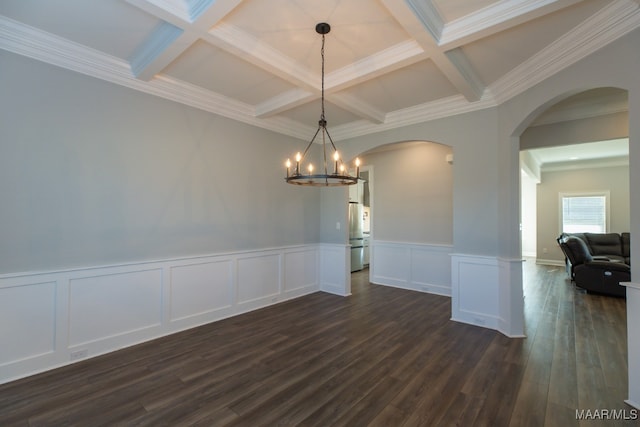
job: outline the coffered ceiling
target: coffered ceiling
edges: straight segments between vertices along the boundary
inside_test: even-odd
[[[332,137],[337,140],[488,107],[500,104],[640,26],[640,0],[216,0],[1,0],[0,5],[0,49],[11,52],[277,132],[307,140],[313,133],[320,115],[320,37],[315,31],[315,24],[325,21],[332,26],[326,38],[326,116]]]

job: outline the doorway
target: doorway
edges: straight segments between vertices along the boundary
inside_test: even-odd
[[[555,240],[562,231],[560,199],[561,193],[581,194],[604,192],[610,194],[607,220],[609,225],[607,232],[627,232],[630,227],[630,211],[628,113],[628,94],[626,90],[615,88],[599,88],[578,93],[552,105],[539,114],[520,136],[521,222],[521,250],[523,256],[534,258],[538,264],[564,266],[564,256]],[[607,110],[606,105],[613,106]],[[598,115],[593,112],[603,112]]]

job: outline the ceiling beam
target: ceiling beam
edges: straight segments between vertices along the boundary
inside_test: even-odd
[[[242,0],[203,0],[187,3],[177,0],[127,0],[128,3],[161,20],[161,22],[148,38],[134,53],[129,60],[134,75],[143,80],[148,81],[163,70],[183,53],[237,6]]]
[[[138,78],[142,80],[148,81],[164,69],[194,43],[198,40],[198,36],[192,33],[183,30],[173,25],[163,21],[152,33],[148,39],[141,45],[136,50],[129,59],[129,61],[133,74]]]
[[[221,22],[209,31],[202,37],[208,42],[217,47],[242,59],[249,63],[308,91],[314,91],[318,90],[319,75],[300,65],[288,56],[270,46],[259,39],[231,24]]]
[[[334,104],[358,116],[374,123],[384,122],[385,114],[372,106],[357,98],[340,92],[354,86],[376,78],[380,76],[425,59],[424,51],[416,42],[408,41],[396,45],[376,54],[372,55],[346,67],[332,72],[325,76],[325,91]],[[318,77],[314,86],[302,94],[296,91],[289,91],[282,96],[278,96],[259,105],[256,109],[256,113],[261,117],[267,117],[296,107],[306,102],[319,98],[321,94],[320,80]]]
[[[271,98],[266,101],[259,104],[255,107],[255,113],[256,117],[263,118],[276,115],[312,101],[320,97],[319,93],[306,91],[300,88],[293,89]]]
[[[438,13],[434,6],[427,2],[421,3],[419,8],[417,2],[413,1],[406,2],[395,0],[382,0],[383,4],[399,23],[417,42],[424,50],[426,54],[464,97],[471,102],[479,100],[484,92],[485,87],[471,65],[463,56],[462,52],[455,53],[449,56],[437,45],[439,30],[439,21],[436,17]]]
[[[136,77],[148,81],[158,74],[199,39],[203,40],[298,87],[293,90],[262,103],[256,107],[256,117],[268,117],[291,109],[320,97],[321,93],[319,76],[282,53],[237,27],[222,21],[242,0],[202,0],[196,4],[197,10],[188,9],[181,0],[126,0],[131,4],[164,21],[136,51],[130,59],[132,71]],[[326,76],[326,90],[330,95],[411,64],[425,59],[424,50],[413,40],[394,46]],[[375,123],[381,123],[386,115],[355,96],[335,95],[335,103],[351,113]]]
[[[337,106],[373,123],[378,124],[384,123],[386,117],[385,113],[375,108],[356,97],[345,93],[337,93],[327,96],[328,101]]]

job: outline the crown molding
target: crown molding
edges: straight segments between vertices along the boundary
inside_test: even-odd
[[[492,28],[499,28],[510,22],[519,22],[517,18],[534,14],[540,14],[540,11],[555,4],[557,8],[562,8],[578,2],[579,0],[526,0],[517,2],[499,1],[488,6],[473,13],[454,20],[443,26],[439,42],[440,46],[450,45],[457,46],[461,40]]]
[[[231,119],[304,140],[314,129],[289,119],[283,118],[258,119],[255,115],[255,111],[252,106],[199,87],[165,76],[157,76],[151,81],[146,81],[135,78],[127,62],[92,49],[0,16],[0,48],[30,58],[145,93],[177,102]]]
[[[457,95],[427,103],[391,112],[386,114],[384,123],[376,125],[364,120],[343,125],[333,128],[332,133],[334,140],[342,140],[398,128],[465,113],[497,106],[492,97],[485,95],[478,101],[469,103],[463,95]]]
[[[605,46],[640,26],[640,9],[637,4],[628,0],[619,0],[610,4],[547,47],[542,50],[489,86],[490,92],[494,94],[498,103],[502,103],[516,96]],[[601,29],[594,33],[594,28]]]
[[[157,76],[148,82],[136,78],[128,62],[7,18],[0,15],[0,48],[24,56],[142,92],[178,102],[248,124],[304,140],[315,129],[287,118],[269,117],[270,109],[285,108],[293,103],[304,102],[305,96],[317,96],[319,76],[293,62],[290,58],[234,27],[223,23],[204,35],[215,45],[235,54],[290,81],[293,79],[309,90],[292,91],[280,98],[274,98],[256,108],[208,90],[165,76]],[[478,101],[470,102],[460,95],[384,114],[362,103],[356,104],[343,97],[339,101],[352,108],[355,113],[380,123],[362,120],[332,128],[334,140],[346,139],[496,106],[512,98],[640,26],[640,7],[635,0],[618,0],[605,7],[592,17],[485,89]],[[386,71],[404,61],[417,61],[423,59],[424,51],[417,43],[407,41],[362,61],[383,61],[385,65],[378,65],[373,73]],[[353,67],[346,67],[327,76],[332,88],[336,89],[351,83],[348,79],[361,80],[372,78],[371,71],[358,73]],[[175,0],[150,0],[156,7],[174,8],[183,3]],[[415,7],[415,1],[408,2]]]
[[[128,63],[120,59],[23,24],[0,15],[0,48],[24,56],[74,71],[122,85],[131,85],[130,80],[135,80]]]

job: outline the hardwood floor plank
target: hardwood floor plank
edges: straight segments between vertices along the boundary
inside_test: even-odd
[[[340,297],[320,292],[179,333],[0,386],[0,425],[5,426],[134,426],[179,426],[332,425],[412,426],[439,425],[510,426],[607,425],[576,420],[576,409],[630,409],[623,402],[627,391],[626,310],[624,299],[588,294],[576,289],[561,268],[536,265],[529,260],[524,266],[525,325],[527,338],[510,339],[495,331],[450,321],[452,301],[446,297],[369,284],[367,270],[352,275],[352,297]],[[633,421],[621,421],[618,425],[632,425]]]

